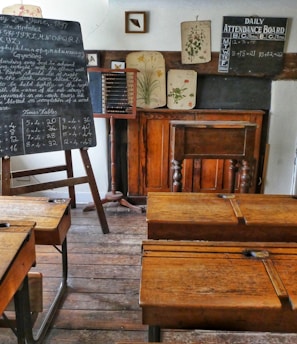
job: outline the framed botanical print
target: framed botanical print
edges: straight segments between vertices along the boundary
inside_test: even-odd
[[[126,64],[127,68],[132,68],[138,70],[137,77],[137,107],[144,108],[156,108],[166,106],[166,79],[165,58],[160,52],[154,51],[139,51],[129,53],[126,57]]]
[[[181,56],[182,60],[182,64],[191,64],[206,63],[211,60],[211,41],[210,37],[211,33],[211,21],[190,21],[186,22],[181,22],[181,33],[182,51]]]
[[[147,19],[146,12],[140,12],[126,11],[125,14],[125,32],[128,33],[146,33],[147,31]]]
[[[196,103],[197,76],[197,72],[194,70],[174,69],[170,69],[167,74],[167,104],[168,108],[173,109],[182,109],[186,110],[194,108]]]

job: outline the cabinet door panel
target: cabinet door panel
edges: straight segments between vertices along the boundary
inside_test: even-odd
[[[146,146],[147,147],[146,154],[144,161],[145,165],[144,168],[145,172],[146,170],[145,187],[147,191],[169,191],[169,173],[170,163],[168,158],[169,156],[169,148],[170,144],[169,139],[169,124],[168,120],[160,120],[148,119],[146,125],[146,130],[145,134]]]
[[[222,160],[214,159],[203,159],[202,161],[201,159],[200,186],[200,192],[216,192],[217,190],[222,188],[223,176],[223,162]]]
[[[140,124],[141,160],[140,158],[142,175],[143,175],[142,182],[144,192],[147,194],[147,192],[167,191],[171,191],[171,168],[170,145],[170,120],[180,119],[193,120],[195,116],[191,115],[180,115],[167,113],[163,115],[162,113],[158,115],[153,110],[151,114],[142,113],[140,120]]]
[[[224,187],[224,183],[227,182],[228,184],[228,177],[225,181],[223,178],[224,168],[224,160],[212,159],[202,159],[204,160],[196,159],[193,160],[189,159],[184,159],[182,167],[182,178],[183,192],[217,192],[218,189],[222,189]],[[169,180],[169,184],[172,180],[172,174]],[[229,186],[226,184],[226,189]]]
[[[142,173],[140,169],[140,157],[141,147],[139,136],[139,119],[133,120],[128,121],[127,134],[128,148],[127,146],[127,151],[128,183],[128,195],[144,195],[144,191],[142,188],[142,183],[141,181],[142,177]]]

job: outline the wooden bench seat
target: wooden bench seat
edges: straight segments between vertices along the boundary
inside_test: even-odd
[[[264,243],[196,242],[152,240],[143,242],[143,250],[140,295],[140,305],[142,309],[142,319],[144,324],[149,326],[149,342],[160,342],[160,328],[249,331],[297,333],[297,244]]]

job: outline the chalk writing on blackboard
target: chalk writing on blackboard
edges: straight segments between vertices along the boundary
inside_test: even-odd
[[[223,23],[221,45],[218,70],[221,72],[254,73],[261,73],[271,75],[275,74],[281,71],[283,63],[283,53],[287,30],[287,18],[248,17],[223,17]]]
[[[77,22],[0,15],[0,156],[9,156],[88,147],[96,145],[96,141],[92,108],[89,93],[85,57],[80,26]]]

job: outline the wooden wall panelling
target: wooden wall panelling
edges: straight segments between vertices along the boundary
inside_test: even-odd
[[[213,52],[211,61],[207,63],[201,64],[195,64],[191,65],[191,69],[194,69],[198,74],[205,75],[215,75],[238,76],[246,76],[263,78],[266,75],[259,73],[250,73],[246,75],[233,73],[219,73],[218,70],[219,52]],[[271,78],[274,80],[293,80],[297,79],[297,53],[284,53],[284,64],[282,72]],[[111,64],[111,61],[125,61],[127,54],[132,51],[105,51],[100,51],[101,67],[110,68]],[[161,51],[165,59],[166,63],[166,69],[189,69],[189,65],[181,64],[181,51]]]

